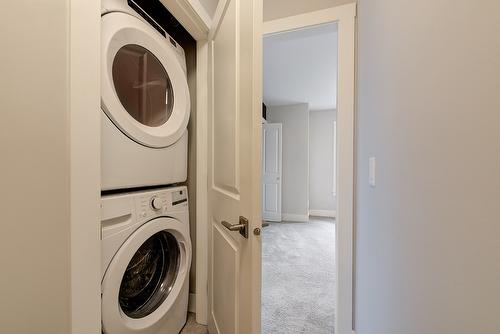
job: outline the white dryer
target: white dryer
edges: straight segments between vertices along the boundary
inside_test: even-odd
[[[185,181],[187,177],[187,127],[190,111],[190,98],[186,75],[186,63],[183,49],[151,19],[144,12],[142,17],[123,0],[103,0],[101,23],[101,101],[102,135],[101,142],[102,190],[108,190],[171,184]]]
[[[190,239],[187,190],[184,186],[143,192],[128,193],[103,196],[101,203],[102,253],[102,325],[104,334],[144,334],[179,333],[186,321],[188,304],[189,274],[192,252]]]

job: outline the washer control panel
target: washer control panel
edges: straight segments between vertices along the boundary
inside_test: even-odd
[[[178,207],[187,206],[187,200],[188,202],[187,195],[187,191],[185,190],[177,190],[179,191],[172,192],[172,203],[171,201],[172,207]]]
[[[173,211],[179,211],[187,210],[188,202],[187,191],[185,187],[159,191],[151,191],[135,198],[136,204],[137,214],[140,219],[145,219],[164,214]]]

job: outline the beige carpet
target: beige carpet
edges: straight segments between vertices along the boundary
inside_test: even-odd
[[[335,230],[334,220],[318,218],[305,223],[290,222],[272,223],[263,229],[263,247],[262,268],[263,272],[262,293],[262,334],[330,334],[334,333],[335,299],[335,266],[334,262]]]

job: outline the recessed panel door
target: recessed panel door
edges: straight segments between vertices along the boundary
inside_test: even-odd
[[[261,193],[261,51],[262,0],[221,0],[215,15],[214,23],[209,36],[209,97],[210,103],[208,140],[209,144],[209,287],[209,331],[213,334],[260,334],[260,261]]]
[[[282,202],[282,124],[276,123],[277,124],[268,123],[261,126],[263,127],[262,134],[262,199],[263,219],[269,221],[276,221],[278,222],[282,220],[282,211],[281,213]]]

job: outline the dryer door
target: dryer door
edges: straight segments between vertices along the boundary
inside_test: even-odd
[[[166,147],[174,143],[183,135],[189,119],[190,105],[189,92],[185,73],[176,53],[170,45],[170,41],[166,39],[150,26],[139,19],[130,15],[116,12],[107,14],[102,17],[101,64],[101,107],[114,124],[126,135],[133,140],[145,146],[156,148]]]
[[[172,218],[160,217],[152,220],[144,224],[127,239],[113,258],[104,276],[102,287],[102,321],[104,333],[111,334],[117,333],[124,334],[153,328],[165,316],[180,293],[183,286],[186,282],[190,261],[191,248],[188,236],[183,235],[183,225],[178,221]]]

